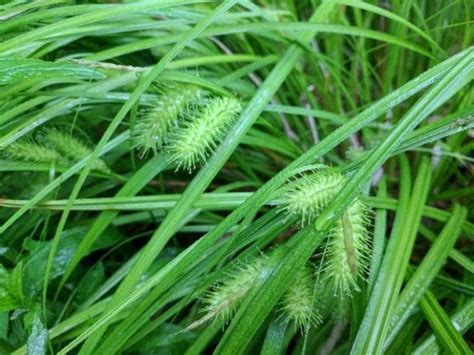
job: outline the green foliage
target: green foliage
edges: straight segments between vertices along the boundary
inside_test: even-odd
[[[474,196],[472,172],[473,92],[474,51],[468,2],[393,1],[389,4],[360,0],[289,1],[187,0],[75,1],[0,1],[0,353],[25,354],[294,354],[472,353],[466,333],[473,327],[473,281]]]
[[[23,283],[22,278],[23,267],[22,263],[18,263],[14,269],[10,272],[6,270],[3,266],[0,266],[0,312],[5,312],[10,311],[16,309],[20,309],[24,307],[25,298],[23,291]]]

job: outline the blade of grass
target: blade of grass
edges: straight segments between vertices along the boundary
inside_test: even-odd
[[[385,240],[387,220],[387,210],[381,209],[376,212],[375,217],[373,238],[372,247],[372,253],[370,267],[370,271],[367,294],[368,298],[372,292],[380,267],[382,261],[383,255],[385,248]],[[386,198],[387,192],[386,177],[383,177],[379,184],[379,188],[377,196],[381,198]]]
[[[444,263],[461,232],[461,226],[466,218],[467,210],[459,205],[455,205],[450,217],[445,226],[426,256],[424,258],[414,274],[413,274],[404,288],[398,299],[397,305],[390,320],[390,328],[384,346],[387,347],[404,325],[413,310],[417,305],[419,301],[432,282]]]
[[[278,318],[278,316],[271,321],[266,334],[260,353],[260,355],[275,355],[284,354],[285,352],[287,334],[289,329],[289,325],[288,322]]]
[[[469,272],[474,274],[474,261],[467,257],[456,249],[452,249],[449,253],[449,257],[454,261],[464,268]],[[419,232],[420,230],[420,234],[433,243],[435,242],[437,238],[435,234],[424,225],[420,225]]]
[[[432,328],[437,340],[445,351],[450,354],[462,355],[471,354],[472,350],[460,334],[455,328],[449,317],[440,305],[433,294],[428,289],[420,301],[420,307],[425,316]]]
[[[427,198],[430,180],[431,169],[429,160],[424,158],[420,164],[411,197],[408,200],[409,174],[407,158],[401,160],[401,172],[400,203],[398,207],[395,221],[373,292],[360,328],[351,350],[352,354],[368,353],[380,355],[383,351],[383,343],[388,330],[389,321],[399,293],[416,237],[418,226],[421,220],[421,212]]]
[[[474,299],[471,299],[455,313],[449,321],[450,323],[455,324],[459,332],[463,333],[469,329],[474,323]],[[437,337],[433,334],[425,340],[413,351],[413,355],[432,355],[441,353],[441,349],[440,349],[437,341]]]

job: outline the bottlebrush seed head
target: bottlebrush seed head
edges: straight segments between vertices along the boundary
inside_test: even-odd
[[[292,322],[303,331],[307,331],[310,327],[319,323],[321,319],[314,306],[313,297],[315,282],[312,277],[312,272],[309,267],[305,267],[296,274],[292,284],[283,296],[281,302],[281,310],[288,321]]]
[[[335,293],[340,296],[350,295],[353,290],[359,290],[357,285],[358,279],[363,278],[369,263],[370,246],[368,232],[368,210],[357,197],[330,230],[327,240],[322,267],[324,280],[330,283]],[[346,182],[346,178],[342,174],[331,172],[324,172],[315,174],[306,175],[287,184],[282,199],[282,209],[290,215],[295,215],[299,217],[303,227],[312,223],[321,212],[340,191]]]
[[[252,287],[257,279],[265,264],[265,258],[259,257],[242,266],[231,272],[223,282],[215,286],[206,296],[204,301],[206,305],[204,311],[208,314],[203,318],[208,319],[217,317],[221,319],[223,323],[227,322],[239,305],[241,300]]]
[[[62,162],[65,160],[60,153],[53,149],[48,148],[43,146],[32,140],[30,141],[18,141],[7,146],[4,151],[11,159],[23,161],[37,162],[44,163]]]
[[[151,108],[141,114],[132,134],[140,149],[142,158],[151,150],[155,153],[162,148],[171,131],[178,126],[178,122],[180,118],[190,106],[201,97],[201,90],[196,86],[177,84],[172,86],[166,87],[156,100]]]
[[[49,129],[42,132],[41,139],[47,147],[55,150],[72,161],[80,161],[92,153],[92,149],[82,141],[74,137],[69,134],[57,129]],[[106,172],[110,171],[105,162],[101,159],[97,159],[92,168]]]
[[[352,290],[359,291],[358,281],[364,278],[369,266],[370,246],[368,231],[369,218],[368,217],[368,210],[360,200],[356,199],[346,210],[343,215],[335,224],[335,226],[331,229],[325,251],[324,262],[322,278],[332,285],[335,295],[342,297],[351,295]]]
[[[217,146],[223,138],[241,110],[241,104],[236,98],[232,97],[212,98],[209,104],[198,113],[187,118],[185,122],[175,131],[171,134],[167,144],[167,148],[171,155],[172,160],[176,163],[178,169],[182,168],[190,171],[197,165],[195,164],[204,162],[208,156]]]
[[[291,216],[297,216],[300,220],[301,226],[303,227],[312,223],[322,210],[334,197],[340,190],[345,182],[344,176],[340,174],[321,172],[323,173],[310,174],[296,179],[287,184],[281,202],[283,210]]]

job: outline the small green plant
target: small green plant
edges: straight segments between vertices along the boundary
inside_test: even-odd
[[[406,354],[472,354],[468,338],[472,332],[474,308],[472,281],[474,225],[472,155],[474,52],[469,1],[248,0],[196,1],[122,1],[0,1],[0,275],[0,354],[68,355],[121,354]]]

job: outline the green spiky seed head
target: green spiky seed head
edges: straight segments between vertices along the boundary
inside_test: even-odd
[[[368,210],[358,197],[356,198],[329,232],[325,249],[323,263],[323,279],[330,283],[336,295],[343,297],[351,294],[353,290],[358,291],[357,283],[364,275],[368,267],[370,250],[368,231]],[[320,173],[310,174],[294,180],[287,184],[282,199],[282,210],[292,216],[297,216],[300,220],[302,227],[311,224],[340,191],[346,182],[345,175],[329,171]]]
[[[179,120],[186,110],[201,97],[202,91],[197,87],[189,85],[178,84],[165,87],[154,102],[151,108],[140,114],[139,119],[132,133],[133,137],[141,152],[142,157],[146,155],[150,150],[155,153],[162,148],[170,133],[173,129],[177,128]]]
[[[325,258],[325,263],[323,269],[323,279],[330,283],[334,289],[334,294],[340,297],[350,296],[353,291],[359,291],[358,281],[364,278],[368,268],[370,252],[370,240],[368,234],[368,210],[360,200],[356,199],[346,210],[331,230],[326,247]]]
[[[345,178],[342,174],[322,172],[322,173],[311,174],[295,179],[287,184],[281,200],[282,209],[291,216],[298,216],[302,227],[311,224],[323,209],[334,197],[340,190],[345,182]]]
[[[189,171],[195,168],[196,164],[204,162],[225,136],[227,131],[234,122],[238,114],[241,110],[241,104],[235,97],[224,97],[211,99],[209,104],[198,113],[190,117],[171,135],[167,143],[167,148],[171,155],[171,159],[176,163],[178,169],[182,168]]]
[[[239,305],[241,300],[253,286],[258,278],[265,264],[265,258],[259,257],[237,268],[227,275],[226,279],[212,289],[207,295],[205,299],[205,306],[204,310],[207,314],[206,318],[213,318],[217,317],[221,319],[223,323],[227,322]]]
[[[315,281],[313,280],[311,268],[305,267],[296,274],[292,283],[283,296],[281,302],[281,310],[287,320],[294,323],[297,327],[303,331],[307,331],[310,327],[319,323],[321,319],[314,306],[313,297]]]
[[[43,146],[33,141],[18,141],[11,144],[4,149],[4,151],[8,156],[10,158],[15,160],[44,163],[57,163],[64,162],[65,159],[63,157],[58,151]]]
[[[85,143],[81,140],[67,133],[53,128],[45,130],[42,134],[42,140],[45,145],[55,150],[72,161],[75,162],[79,161],[92,154],[93,150]],[[110,171],[107,166],[104,160],[97,158],[93,165],[94,169],[106,172]]]

